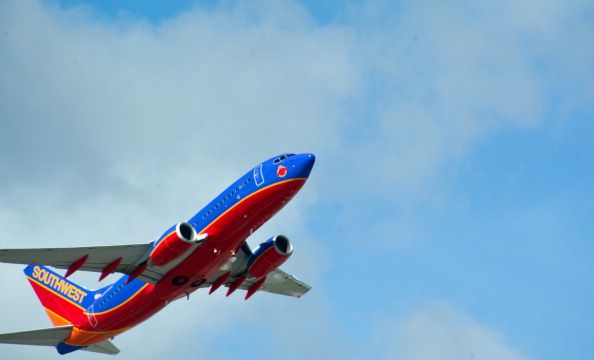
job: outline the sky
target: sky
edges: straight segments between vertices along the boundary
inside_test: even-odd
[[[372,1],[167,1],[3,0],[0,4],[0,248],[123,244],[153,241],[173,224],[187,219],[238,177],[263,160],[284,152],[313,152],[318,159],[308,182],[295,199],[248,240],[252,246],[275,234],[286,234],[296,249],[283,268],[313,286],[300,300],[260,292],[249,300],[198,291],[188,300],[179,300],[143,324],[116,338],[120,359],[186,357],[206,359],[340,358],[349,359],[585,359],[594,357],[594,121],[594,5],[588,1]],[[1,264],[0,332],[49,327],[49,322],[17,265]],[[2,345],[1,358],[60,358],[53,349]],[[94,276],[75,274],[76,281],[98,288]],[[102,356],[80,352],[69,357],[93,360]]]

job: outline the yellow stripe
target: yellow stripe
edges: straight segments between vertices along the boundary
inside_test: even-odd
[[[304,181],[308,179],[304,178],[294,178],[281,181],[267,186],[254,192],[241,200],[212,221],[206,226],[204,228],[200,233],[201,234],[203,233],[216,222],[222,217],[237,206],[258,193],[268,189],[275,186],[294,181],[302,180]],[[124,302],[115,307],[99,313],[93,313],[92,315],[103,315],[107,313],[111,312],[119,308],[124,305],[138,295],[148,284],[146,284],[141,288],[134,294],[128,299]],[[88,331],[80,329],[77,329],[79,332],[92,334],[109,333],[122,331],[121,332],[128,330],[130,327],[115,330],[111,330],[106,332],[94,331]],[[90,314],[85,311],[86,316]]]
[[[28,279],[36,283],[54,294],[67,301],[78,308],[82,310],[84,310],[84,308],[78,304],[69,299],[63,295],[55,291],[51,288],[31,277],[27,276]],[[88,293],[87,296],[89,295]]]
[[[240,204],[255,195],[260,192],[268,189],[272,187],[293,181],[301,180],[305,181],[307,178],[292,178],[294,179],[289,179],[272,184],[265,187],[253,193],[242,199],[237,203],[212,221],[206,226],[204,228],[200,233],[201,234],[203,233],[216,222],[226,214]],[[113,311],[119,308],[124,305],[130,301],[140,293],[148,284],[146,284],[141,288],[134,294],[124,302],[113,308],[98,313],[94,313],[91,315],[103,315]],[[90,314],[85,311],[86,316]]]
[[[290,182],[295,181],[306,181],[306,178],[294,178],[281,181],[267,186],[254,192],[241,200],[230,208],[228,209],[208,224],[200,233],[201,234],[205,232],[220,219],[229,212],[239,205],[253,196],[263,191],[276,186]],[[98,313],[94,313],[91,315],[103,315],[107,313],[111,312],[123,306],[137,296],[148,284],[146,284],[142,287],[128,299],[122,303],[113,308]],[[77,304],[71,301],[71,300],[56,292],[52,289],[37,281],[37,280],[27,276],[31,280],[37,283],[48,290],[79,308],[79,309],[83,310],[85,315],[90,315],[84,308]]]

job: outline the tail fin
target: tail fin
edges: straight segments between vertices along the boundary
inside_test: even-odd
[[[32,264],[26,267],[24,271],[36,294],[54,326],[62,326],[72,324],[76,318],[83,316],[84,311],[93,303],[95,292],[78,285],[46,267]]]

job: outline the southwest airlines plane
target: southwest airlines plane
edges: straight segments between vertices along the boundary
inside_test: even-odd
[[[252,250],[246,242],[247,237],[255,231],[289,202],[306,182],[315,161],[314,154],[283,154],[261,163],[240,178],[186,222],[181,222],[171,227],[157,240],[150,243],[112,246],[0,250],[0,262],[27,264],[24,272],[54,326],[50,328],[4,334],[0,334],[0,343],[54,346],[60,354],[81,350],[117,355],[119,351],[109,340],[147,319],[176,299],[186,297],[199,288],[210,287],[209,294],[223,285],[227,287],[227,297],[239,289],[245,290],[245,300],[259,290],[300,298],[311,287],[278,268],[291,256],[294,247],[286,236],[275,235]],[[114,283],[97,290],[90,290],[71,281],[67,278],[77,270],[98,272],[100,281],[113,272],[123,273],[122,277]],[[63,276],[47,266],[67,270]]]

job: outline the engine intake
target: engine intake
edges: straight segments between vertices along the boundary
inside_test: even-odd
[[[252,277],[261,278],[277,268],[289,258],[293,251],[293,246],[287,237],[283,235],[277,235],[267,240],[258,247],[248,261],[247,271]]]
[[[185,222],[181,222],[176,225],[175,230],[164,237],[152,251],[149,257],[153,264],[159,266],[163,266],[180,256],[192,247],[196,243],[197,237],[195,229],[189,224]]]

